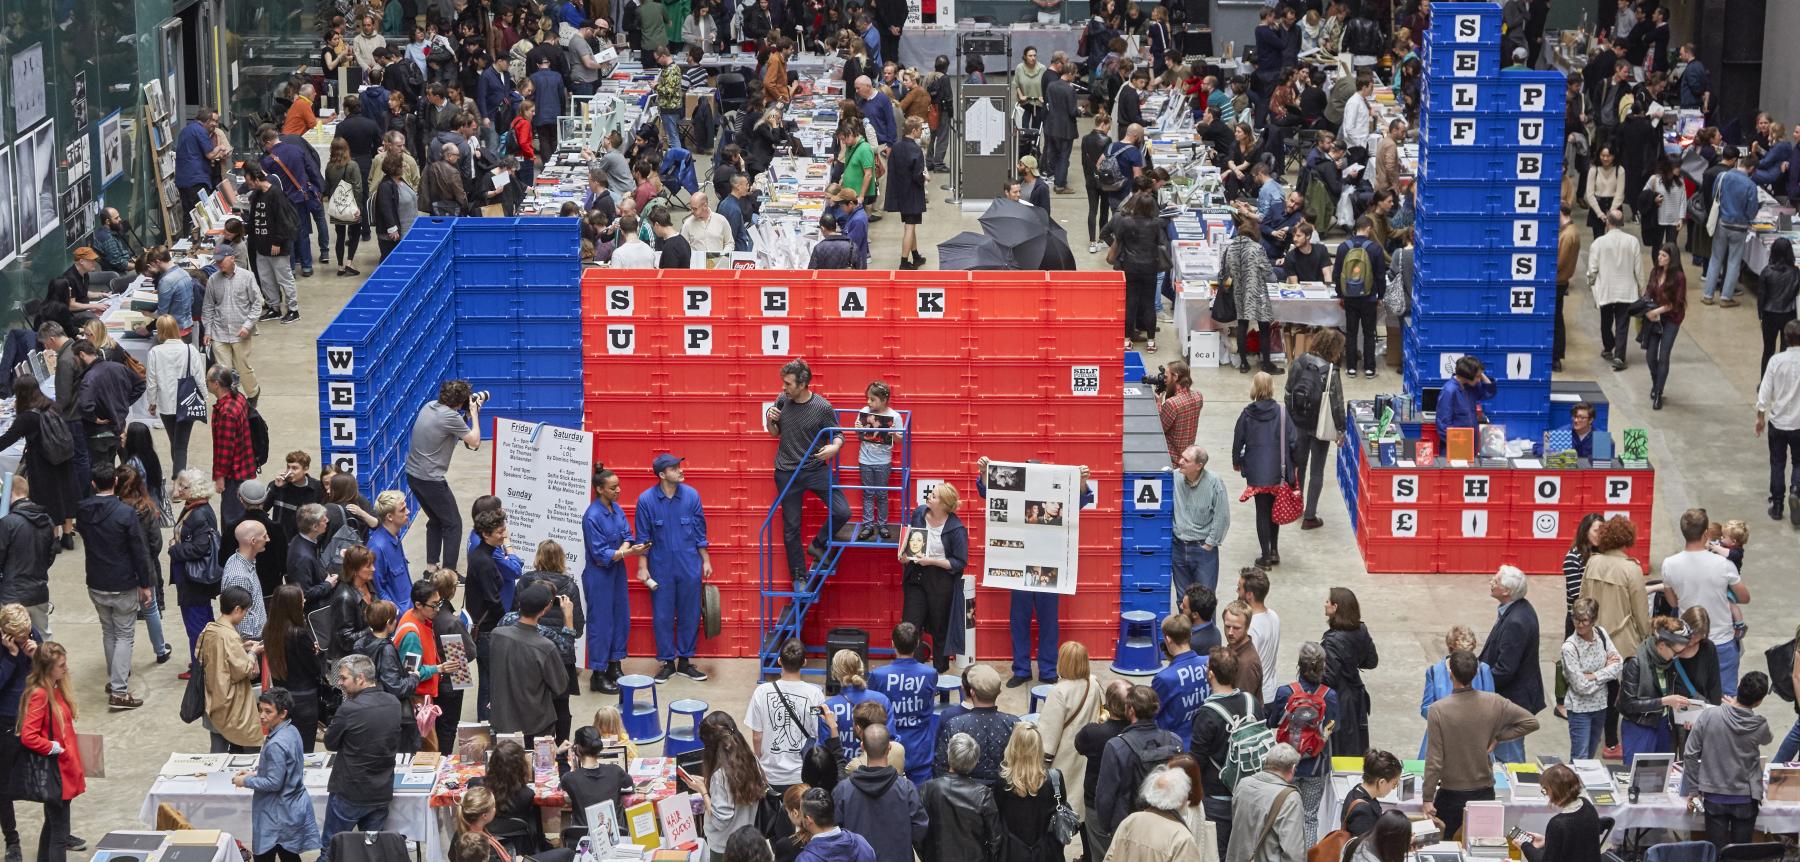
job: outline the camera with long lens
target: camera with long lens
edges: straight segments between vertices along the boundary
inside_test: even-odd
[[[1157,395],[1166,396],[1170,393],[1165,366],[1159,365],[1154,374],[1147,374],[1141,379],[1144,383],[1150,385]]]
[[[490,392],[485,390],[470,393],[470,403],[478,407],[486,402],[490,396]]]

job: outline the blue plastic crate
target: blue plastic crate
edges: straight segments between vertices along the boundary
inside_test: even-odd
[[[1526,79],[1517,71],[1503,71],[1496,79],[1426,79],[1421,96],[1422,113],[1430,114],[1443,111],[1524,114],[1559,114],[1566,108],[1563,101],[1564,83]]]
[[[1436,151],[1447,148],[1476,147],[1495,147],[1533,149],[1561,148],[1564,144],[1562,115],[1520,115],[1509,111],[1503,113],[1429,111],[1421,117],[1420,142]]]
[[[512,293],[520,317],[554,319],[581,319],[581,294],[578,286],[559,288],[535,287],[527,286]]]
[[[1450,378],[1455,359],[1463,355],[1471,355],[1481,360],[1488,375],[1502,389],[1515,384],[1541,383],[1547,386],[1550,380],[1551,347],[1547,343],[1541,348],[1507,350],[1492,348],[1428,348],[1420,344],[1409,327],[1403,339],[1404,345],[1403,377],[1416,377],[1425,388],[1437,388]],[[1530,367],[1523,369],[1510,366],[1509,359],[1515,356],[1522,358]],[[1548,409],[1547,399],[1542,409]]]
[[[522,380],[520,384],[522,392],[521,407],[526,410],[577,410],[581,409],[583,384],[580,380],[566,381],[542,381]]]
[[[534,349],[524,355],[520,364],[520,379],[527,381],[552,381],[557,382],[580,381],[583,377],[583,357],[580,348],[570,349]]]
[[[1528,149],[1516,147],[1482,146],[1457,147],[1447,146],[1434,147],[1424,142],[1420,147],[1419,174],[1421,185],[1429,183],[1432,178],[1443,179],[1506,182],[1513,182],[1518,180],[1560,182],[1563,174],[1563,154],[1560,142],[1554,149]]]
[[[455,316],[459,321],[477,317],[511,317],[517,314],[517,292],[508,289],[461,287],[456,290],[452,306]]]
[[[578,260],[580,239],[579,222],[573,219],[547,218],[471,218],[458,221],[452,234],[451,243],[458,260],[470,257],[501,257],[505,258],[542,257]]]
[[[521,351],[544,349],[571,349],[578,350],[581,346],[581,322],[578,318],[558,319],[528,318],[517,318],[517,345]]]
[[[509,317],[497,318],[466,318],[460,321],[455,329],[458,349],[483,348],[518,352],[518,325],[516,319]]]
[[[1528,215],[1518,214],[1482,215],[1427,213],[1422,203],[1414,221],[1415,234],[1422,256],[1447,247],[1483,249],[1499,252],[1546,252],[1554,254],[1556,250],[1558,215]]]
[[[1551,344],[1554,315],[1513,315],[1495,314],[1473,315],[1415,314],[1409,319],[1408,328],[1422,351],[1468,349],[1532,350],[1547,347]]]
[[[1421,206],[1428,206],[1431,212],[1450,214],[1479,214],[1499,216],[1509,214],[1554,215],[1560,212],[1560,183],[1545,181],[1450,180],[1433,177],[1429,182],[1421,181],[1417,191],[1417,199]]]
[[[1496,75],[1501,67],[1498,48],[1495,44],[1449,43],[1433,42],[1430,50],[1421,52],[1427,80],[1447,78],[1485,79]]]
[[[1554,276],[1556,263],[1554,251],[1547,251],[1471,248],[1421,248],[1415,256],[1415,281],[1450,282],[1526,281],[1535,282],[1542,278]]]
[[[472,380],[479,378],[517,378],[524,364],[520,353],[511,347],[487,348],[463,347],[456,351],[457,370],[456,376]]]
[[[515,289],[523,284],[518,266],[512,259],[481,257],[459,257],[454,261],[455,284],[458,289],[480,288],[489,289]]]
[[[526,284],[543,289],[553,289],[561,287],[578,292],[582,266],[577,256],[566,259],[538,258],[525,258],[520,261],[520,272]]]
[[[1120,612],[1144,611],[1161,616],[1169,611],[1171,598],[1168,587],[1164,585],[1160,590],[1153,587],[1141,588],[1126,588],[1122,586],[1120,594]]]
[[[552,426],[575,429],[583,428],[581,410],[526,410],[507,417],[529,422],[546,424]]]
[[[1554,314],[1554,283],[1548,282],[1457,281],[1415,279],[1413,289],[1414,317],[1429,317],[1447,315],[1550,316]]]
[[[1173,509],[1171,471],[1156,473],[1127,472],[1122,483],[1122,511],[1126,516],[1154,513],[1171,513]],[[1155,493],[1160,504],[1153,507],[1141,502],[1136,498],[1140,491],[1148,492],[1152,486],[1145,483],[1154,483]],[[1166,449],[1142,456],[1146,460],[1168,464]]]
[[[1497,44],[1501,35],[1501,6],[1495,3],[1459,2],[1440,6],[1434,5],[1432,18],[1426,32],[1426,38],[1441,42],[1448,41],[1481,44]]]

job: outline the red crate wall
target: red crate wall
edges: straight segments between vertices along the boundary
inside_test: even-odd
[[[1061,598],[1063,638],[1083,638],[1097,658],[1110,656],[1117,629],[1120,531],[1116,500],[1121,473],[1122,363],[1115,342],[1123,313],[1123,283],[1116,273],[632,271],[589,270],[583,277],[584,426],[596,434],[596,457],[622,476],[628,516],[640,492],[655,483],[648,464],[657,452],[686,456],[687,479],[704,497],[715,575],[723,603],[723,631],[699,647],[708,656],[753,656],[758,646],[758,542],[775,491],[772,463],[776,442],[762,428],[763,405],[779,395],[779,367],[794,355],[806,358],[814,373],[813,388],[839,408],[861,407],[866,383],[882,379],[894,389],[894,408],[912,412],[912,480],[951,481],[961,493],[963,514],[973,533],[967,573],[980,573],[980,506],[973,488],[976,457],[1086,464],[1100,485],[1099,506],[1084,513],[1079,594]],[[864,628],[881,644],[900,611],[899,569],[890,551],[849,548],[805,626],[809,643],[838,625]],[[1007,591],[977,588],[978,657],[1006,656]],[[648,593],[634,584],[632,652],[650,652],[653,644]],[[1070,367],[1099,366],[1099,396],[1073,396]],[[631,325],[635,347],[629,356],[608,351],[607,329]],[[787,288],[785,315],[763,316],[764,288]],[[709,326],[710,353],[695,356],[687,350],[689,326]],[[902,524],[915,503],[911,488],[890,502],[890,520]],[[920,290],[941,293],[942,318],[919,316]],[[633,313],[607,313],[613,288],[630,286]],[[692,314],[683,297],[694,287],[710,292],[710,314]],[[785,350],[765,354],[765,326],[788,326]],[[846,288],[861,288],[862,317],[839,314]],[[825,514],[815,499],[807,501],[803,535],[813,536]],[[855,475],[855,446],[841,452],[840,470]],[[782,562],[778,515],[772,533],[776,566]],[[853,512],[860,518],[860,494],[845,492]]]

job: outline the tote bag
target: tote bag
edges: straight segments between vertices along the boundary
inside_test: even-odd
[[[193,373],[194,350],[190,345],[187,352],[186,366],[182,375],[177,382],[177,393],[176,416],[178,422],[207,422],[209,409],[204,395]]]
[[[355,190],[348,181],[340,181],[327,202],[326,212],[332,223],[345,224],[353,224],[361,221],[361,211],[357,203]]]

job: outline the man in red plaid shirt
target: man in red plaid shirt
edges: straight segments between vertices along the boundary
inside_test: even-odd
[[[216,400],[212,420],[213,462],[213,479],[220,488],[222,523],[231,523],[242,519],[245,510],[238,492],[243,481],[254,478],[257,473],[248,416],[248,405],[243,395],[237,391],[237,374],[228,367],[216,364],[206,375],[208,389]]]
[[[1176,360],[1165,365],[1167,386],[1163,393],[1158,394],[1159,414],[1167,448],[1173,466],[1179,466],[1182,452],[1195,442],[1199,417],[1203,406],[1203,396],[1192,389],[1191,371],[1186,362]]]

